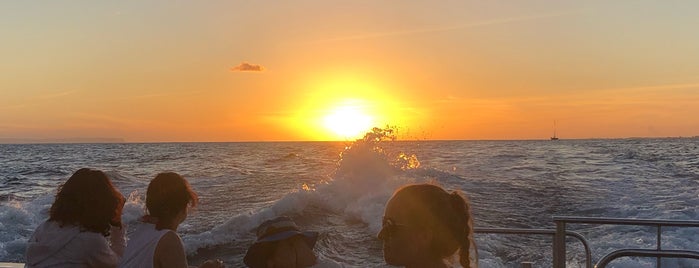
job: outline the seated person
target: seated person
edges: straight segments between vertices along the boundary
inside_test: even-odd
[[[450,267],[448,260],[458,251],[459,263],[462,267],[471,268],[476,268],[478,264],[477,251],[473,237],[473,222],[469,201],[459,192],[455,191],[450,193],[438,186],[430,184],[416,184],[406,186],[397,190],[387,204],[385,210],[382,229],[378,235],[379,239],[383,241],[383,250],[386,263],[397,266],[410,267]]]
[[[124,230],[121,223],[121,214],[124,203],[124,198],[113,186],[106,174],[101,171],[85,168],[77,170],[58,190],[55,199],[49,211],[49,219],[38,227],[29,240],[26,255],[26,267],[116,267],[125,247]],[[106,237],[109,237],[111,244],[107,241]]]
[[[146,195],[146,202],[147,214],[143,218],[144,223],[139,226],[130,237],[129,244],[118,267],[130,267],[181,268],[188,267],[187,259],[182,241],[176,232],[178,227],[187,217],[188,207],[194,207],[199,199],[187,181],[179,174],[168,172],[158,174],[149,184]],[[224,267],[221,260],[208,260],[199,267],[211,268]]]
[[[289,217],[282,216],[274,219],[263,222],[257,229],[257,240],[248,250],[244,258],[244,262],[248,267],[257,268],[287,267],[294,268],[309,267],[316,264],[316,257],[313,250],[315,244],[318,236],[318,232],[301,231]]]

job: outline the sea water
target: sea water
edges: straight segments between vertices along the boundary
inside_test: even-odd
[[[158,172],[175,171],[187,178],[200,197],[200,202],[179,229],[192,265],[210,258],[222,258],[229,267],[243,267],[242,260],[247,248],[255,239],[254,228],[263,221],[281,215],[291,216],[302,229],[321,232],[315,249],[320,259],[319,267],[384,267],[380,241],[375,237],[380,229],[385,203],[396,189],[405,184],[427,182],[436,183],[450,190],[460,190],[471,199],[476,227],[553,228],[552,215],[688,220],[699,220],[699,140],[690,138],[533,141],[395,141],[370,138],[353,142],[293,142],[90,144],[0,144],[0,262],[23,262],[27,239],[38,225],[45,220],[57,187],[79,168],[88,167],[105,171],[128,200],[124,210],[123,221],[133,230],[142,214],[147,184]],[[533,261],[535,267],[551,267],[551,237],[484,234],[476,234],[481,267],[518,267],[521,261]],[[647,227],[578,225],[571,224],[570,229],[581,233],[589,240],[594,261],[614,250],[622,248],[655,248],[655,229]],[[663,249],[699,250],[699,228],[663,228]],[[583,249],[575,240],[568,240],[567,267],[583,267],[584,259]],[[612,263],[614,267],[655,267],[655,259],[623,258]],[[699,261],[663,259],[663,267],[699,267]]]

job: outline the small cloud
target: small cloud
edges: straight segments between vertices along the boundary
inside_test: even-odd
[[[251,64],[247,62],[242,62],[237,66],[230,69],[233,72],[260,72],[266,70],[263,66],[255,64]]]

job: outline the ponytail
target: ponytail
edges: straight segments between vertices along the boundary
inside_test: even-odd
[[[456,237],[460,246],[459,255],[459,261],[462,267],[469,268],[478,268],[478,255],[473,233],[473,220],[471,212],[471,207],[468,198],[456,191],[453,191],[450,195],[450,200],[454,211],[454,215],[457,215],[453,227],[454,236]],[[473,255],[471,251],[471,250],[473,250]]]

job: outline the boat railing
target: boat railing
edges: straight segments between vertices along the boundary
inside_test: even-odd
[[[502,228],[475,228],[473,232],[483,234],[504,234],[527,235],[542,235],[553,236],[553,268],[566,268],[566,237],[573,237],[580,241],[584,248],[585,252],[585,268],[592,268],[592,258],[589,244],[585,237],[579,233],[571,231],[566,229],[568,224],[622,225],[647,226],[655,227],[656,233],[656,245],[655,249],[639,249],[627,248],[614,251],[603,256],[594,266],[596,268],[603,268],[613,260],[624,257],[639,257],[656,258],[656,267],[662,268],[661,258],[686,258],[699,260],[699,251],[685,250],[666,250],[662,249],[662,235],[663,227],[699,227],[699,221],[679,220],[639,219],[606,218],[554,216],[553,220],[556,226],[555,229]],[[527,262],[523,262],[521,267],[531,267],[531,263]]]
[[[652,257],[656,258],[656,267],[662,267],[661,258],[665,257],[670,258],[684,258],[699,259],[699,252],[687,250],[662,250],[662,227],[699,227],[699,221],[679,220],[638,219],[608,218],[577,217],[561,216],[554,216],[553,220],[556,226],[556,232],[554,236],[553,247],[553,268],[565,268],[566,260],[566,238],[567,232],[566,228],[568,224],[584,224],[607,225],[623,225],[648,226],[655,227],[656,231],[656,249],[623,249],[612,252],[602,257],[598,263],[594,266],[597,268],[604,268],[610,262],[615,259],[623,257]]]
[[[555,236],[557,230],[553,229],[539,229],[517,228],[474,228],[474,233],[491,234],[504,234],[527,235],[540,235]],[[565,236],[573,237],[579,240],[583,246],[585,251],[586,261],[586,268],[592,268],[591,255],[591,251],[588,243],[584,237],[579,233],[570,231],[566,231]],[[524,267],[526,265],[521,265]]]

